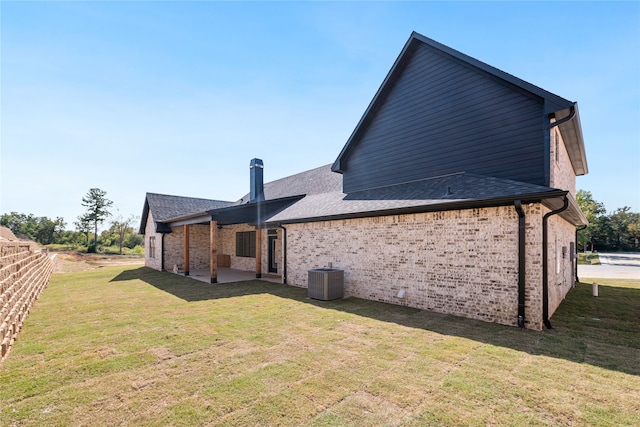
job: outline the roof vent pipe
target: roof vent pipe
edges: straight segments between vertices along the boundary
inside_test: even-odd
[[[250,202],[264,201],[264,195],[263,172],[264,166],[262,160],[257,158],[253,158],[250,163]]]

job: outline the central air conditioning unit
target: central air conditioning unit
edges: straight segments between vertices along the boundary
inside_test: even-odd
[[[343,298],[344,294],[343,286],[344,278],[344,271],[336,269],[322,268],[321,269],[308,270],[308,298],[326,301],[330,300]]]

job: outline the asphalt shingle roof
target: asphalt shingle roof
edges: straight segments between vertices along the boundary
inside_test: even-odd
[[[140,230],[143,234],[149,211],[151,212],[155,221],[160,222],[167,221],[182,217],[236,205],[249,203],[249,193],[245,194],[240,200],[234,202],[187,197],[151,193],[147,193],[145,206],[141,220]],[[325,165],[320,167],[306,171],[264,184],[265,200],[279,199],[293,196],[310,195],[342,190],[342,176],[331,171],[331,165]]]
[[[175,196],[152,193],[147,193],[147,201],[155,221],[162,221],[192,214],[203,213],[209,210],[216,209],[232,205],[234,202],[189,197]]]
[[[485,206],[505,200],[532,197],[557,197],[560,190],[538,185],[462,172],[346,194],[342,192],[342,175],[331,171],[331,164],[317,168],[267,183],[264,187],[266,201],[305,195],[301,200],[291,200],[291,205],[262,220],[268,223],[301,222],[337,218],[381,215],[410,210],[414,212],[445,209],[463,205]],[[154,220],[160,222],[172,220],[190,215],[209,212],[233,206],[250,208],[247,193],[240,201],[233,202],[147,193],[148,209],[152,212]],[[144,210],[141,227],[146,223],[148,211]]]
[[[385,212],[410,208],[430,207],[475,202],[483,202],[513,197],[514,199],[522,196],[558,192],[553,188],[466,173],[458,173],[448,175],[346,194],[338,191],[309,195],[301,200],[270,218],[267,222],[284,222],[354,215],[366,213]]]
[[[235,204],[233,202],[198,198],[168,195],[153,193],[147,193],[140,224],[140,233],[144,234],[144,228],[150,211],[155,222],[159,222],[199,213],[204,213],[209,210],[216,209]]]

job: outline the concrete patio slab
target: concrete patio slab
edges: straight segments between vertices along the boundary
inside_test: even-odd
[[[227,283],[251,280],[262,280],[277,283],[282,283],[282,278],[278,276],[265,276],[264,273],[260,279],[256,279],[255,271],[245,271],[227,268],[219,268],[217,274],[217,283]],[[195,269],[190,271],[190,275],[187,277],[203,282],[210,283],[210,273],[208,269]]]

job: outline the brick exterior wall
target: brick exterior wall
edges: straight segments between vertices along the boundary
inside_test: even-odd
[[[548,248],[548,273],[549,313],[550,317],[556,310],[568,292],[574,285],[574,275],[572,255],[570,252],[570,244],[575,241],[575,227],[571,224],[564,220],[558,215],[554,215],[548,219],[548,240],[547,244]],[[545,207],[545,213],[549,211]]]
[[[560,132],[557,127],[550,130],[550,187],[569,191],[575,199],[576,193],[576,176],[563,140]]]
[[[155,232],[155,225],[152,213],[149,211],[148,217],[145,226],[145,266],[157,270],[162,270],[162,247],[163,241],[162,234]],[[155,249],[153,257],[150,250],[150,242],[153,237],[155,240]]]
[[[539,330],[543,328],[542,307],[542,240],[543,240],[542,225],[543,206],[540,204],[530,204],[522,207],[525,212],[525,267],[526,271],[525,290],[525,327],[532,329]],[[505,219],[508,224],[511,219]]]
[[[236,232],[256,231],[255,227],[245,224],[237,224],[235,225],[228,225],[223,227],[220,240],[222,247],[219,246],[219,252],[226,255],[230,255],[231,261],[231,268],[246,271],[256,271],[256,259],[252,257],[242,257],[236,256]],[[266,244],[264,239],[265,237],[263,232],[263,246]],[[263,268],[264,266],[264,259],[263,261]]]
[[[155,232],[155,226],[152,214],[150,211],[145,228],[145,266],[158,270],[162,270],[162,258],[164,255],[164,269],[172,272],[174,265],[184,268],[184,226],[173,227],[171,233],[164,234]],[[209,246],[210,242],[209,229],[209,225],[197,224],[189,225],[189,255],[190,269],[209,269]],[[151,258],[150,249],[150,239],[155,236],[155,256]],[[221,234],[218,229],[218,237],[219,243]],[[219,244],[218,253],[224,253],[220,251],[220,242]]]
[[[256,262],[255,258],[247,257],[240,257],[236,256],[236,233],[246,231],[255,231],[261,233],[262,245],[260,250],[255,250],[261,255],[261,275],[269,274],[268,255],[269,248],[268,233],[267,229],[256,230],[255,227],[245,224],[238,224],[234,225],[226,225],[222,228],[219,240],[218,252],[223,254],[230,255],[231,261],[231,268],[246,271],[255,271],[256,267]],[[277,229],[277,238],[275,256],[278,266],[278,270],[277,274],[282,274],[282,229]]]
[[[189,226],[189,269],[209,269],[209,247],[210,243],[209,230],[209,225],[195,224]],[[184,226],[173,227],[171,233],[165,234],[164,241],[164,249],[165,269],[172,272],[174,265],[184,268]]]
[[[307,288],[308,270],[331,265],[345,271],[345,295],[509,325],[517,325],[518,275],[518,216],[513,206],[293,224],[287,224],[287,284]],[[525,232],[526,260],[525,325],[529,329],[542,330],[542,217],[550,210],[540,204],[524,205],[526,224]],[[549,218],[548,259],[549,311],[550,317],[573,285],[573,271],[569,248],[574,238],[575,227],[556,215]],[[248,224],[226,225],[218,231],[218,254],[230,255],[232,269],[255,271],[255,258],[235,256],[236,232],[257,230]],[[190,225],[190,269],[209,268],[209,225]],[[165,269],[171,270],[174,264],[183,265],[183,227],[179,226],[164,236]],[[258,230],[262,235],[262,274],[268,273],[268,230]],[[276,257],[279,275],[283,273],[282,229],[277,229]],[[162,236],[153,232],[151,215],[146,238],[156,234],[156,259],[161,257]],[[159,269],[159,260],[147,259],[147,266]],[[396,298],[401,289],[405,290],[405,298]]]
[[[345,295],[407,306],[509,325],[517,325],[518,241],[518,216],[513,206],[321,222],[305,224],[291,224],[287,226],[288,284],[307,287],[307,270],[327,266],[330,261],[334,267],[345,270]],[[547,211],[537,203],[524,207],[526,215],[526,328],[542,329],[542,214]],[[568,245],[570,224],[552,217],[555,231],[565,230],[559,242]],[[563,298],[568,288],[564,285],[554,287],[554,303],[549,305],[551,314],[557,306],[555,300]],[[570,283],[570,275],[552,282]],[[405,299],[395,297],[400,289],[405,289]]]
[[[549,218],[548,229],[548,272],[549,310],[550,316],[557,308],[568,292],[574,286],[574,276],[572,255],[570,251],[571,243],[575,241],[575,226],[565,221],[560,216],[556,215]],[[550,132],[550,187],[566,190],[575,198],[576,194],[576,177],[560,131],[556,126]],[[545,209],[545,213],[550,210]]]

